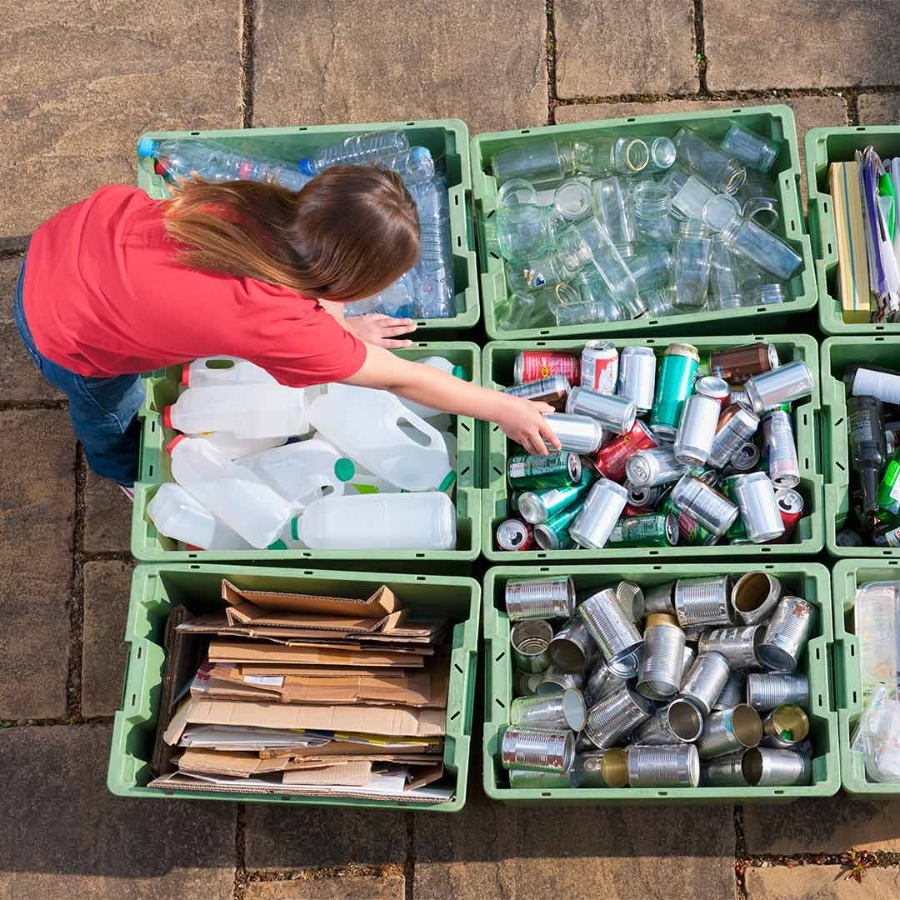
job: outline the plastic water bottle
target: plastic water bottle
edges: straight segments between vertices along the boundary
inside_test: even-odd
[[[321,148],[311,156],[300,159],[298,163],[299,170],[310,177],[332,166],[339,164],[364,164],[377,161],[382,158],[392,157],[409,149],[409,142],[406,133],[395,131],[377,131],[350,137],[341,142]]]
[[[293,511],[298,513],[317,500],[332,494],[344,494],[345,482],[352,479],[355,473],[355,465],[327,441],[315,438],[302,442],[287,444],[247,459],[242,463],[273,489],[290,504]]]
[[[276,384],[249,383],[232,385],[190,388],[183,393],[174,404],[163,409],[163,425],[190,434],[212,431],[224,431],[232,433],[238,437],[263,438],[284,437],[307,434],[309,427],[305,412],[304,390]]]
[[[407,185],[421,183],[432,179],[435,174],[435,165],[431,153],[427,148],[417,146],[405,151],[375,160],[375,165],[395,171],[401,175]]]
[[[428,181],[407,185],[418,209],[420,229],[420,258],[414,270],[417,298],[422,318],[451,317],[454,313],[453,259],[450,236],[450,214],[448,193],[444,180],[438,176]]]
[[[254,158],[217,142],[208,140],[176,139],[157,140],[144,136],[138,143],[137,152],[140,158],[155,158],[169,178],[190,178],[195,175],[208,181],[219,182],[246,180],[267,183],[278,183],[287,190],[300,191],[310,180],[310,176],[302,174],[297,168],[286,162]]]
[[[412,271],[406,273],[399,279],[381,292],[363,300],[351,302],[344,305],[345,316],[351,317],[373,313],[380,313],[397,317],[405,316],[404,310],[411,310],[413,318],[417,312],[414,308],[415,304],[415,289]]]
[[[465,379],[465,369],[461,366],[455,365],[444,358],[439,356],[430,356],[418,361],[419,364],[426,365],[452,375],[458,378]],[[415,414],[424,419],[429,419],[442,414],[441,410],[428,407],[410,400],[398,397],[401,403]]]
[[[278,539],[292,513],[290,505],[270,487],[246,467],[230,461],[207,441],[187,438],[182,435],[174,439],[167,448],[171,458],[171,469],[174,480],[204,506],[214,516],[234,531],[255,548],[264,549]]]
[[[309,420],[321,436],[335,444],[346,456],[396,487],[408,491],[423,491],[439,489],[452,474],[446,447],[439,432],[424,420],[405,407],[396,396],[386,391],[334,384],[325,395],[316,399],[309,409]],[[401,425],[412,426],[414,437],[402,430]]]
[[[396,494],[385,493],[327,497],[314,503],[301,515],[291,520],[289,529],[290,543],[318,550],[452,550],[456,543],[456,513],[453,503],[446,494],[438,492]]]
[[[236,550],[251,549],[251,545],[229,527],[220,522],[198,501],[176,483],[163,483],[147,506],[147,513],[159,533],[169,538],[207,550]]]
[[[264,369],[246,360],[227,356],[199,358],[189,363],[184,363],[182,369],[181,384],[185,387],[200,387],[246,383],[277,383],[275,378]]]
[[[281,446],[286,442],[287,437],[259,438],[240,438],[231,433],[218,431],[188,435],[191,437],[207,441],[231,460],[236,460],[262,453],[273,448]]]

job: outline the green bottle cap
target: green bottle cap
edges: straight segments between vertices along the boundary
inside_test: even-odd
[[[296,516],[291,519],[290,526],[290,530],[291,536],[293,540],[299,540],[299,522],[300,516]]]
[[[335,462],[334,469],[334,473],[340,482],[348,482],[355,476],[356,472],[354,463],[350,459],[342,457]]]
[[[447,474],[438,487],[438,491],[444,492],[450,489],[450,488],[455,482],[457,477],[456,472],[451,470]]]
[[[452,372],[453,376],[463,380],[467,380],[466,371],[463,365],[454,365]]]
[[[270,544],[267,548],[269,550],[287,550],[288,548],[284,541],[279,539]]]

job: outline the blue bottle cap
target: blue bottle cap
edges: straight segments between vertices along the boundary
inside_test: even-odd
[[[315,160],[311,157],[307,157],[299,160],[297,167],[301,173],[313,177],[316,173]]]
[[[144,134],[140,139],[137,145],[137,153],[140,158],[149,158],[154,156],[158,153],[159,143],[157,140],[153,139]]]
[[[421,165],[432,160],[431,154],[428,148],[416,146],[411,149],[411,157],[415,163]]]

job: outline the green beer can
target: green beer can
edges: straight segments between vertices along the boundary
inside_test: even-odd
[[[679,534],[679,523],[677,514],[660,512],[643,515],[620,518],[608,539],[607,545],[623,548],[638,547],[664,547],[677,545]]]
[[[525,520],[531,524],[536,525],[546,522],[584,497],[589,489],[593,479],[592,473],[588,470],[583,468],[581,478],[576,484],[568,487],[553,488],[542,491],[525,491],[518,495],[518,511]]]
[[[676,343],[668,346],[664,352],[656,384],[656,390],[649,424],[651,429],[662,438],[672,440],[676,434],[686,399],[690,396],[699,367],[699,352],[693,345]]]
[[[580,511],[582,503],[578,502],[563,510],[545,522],[534,527],[534,538],[540,548],[544,550],[556,550],[571,549],[575,547],[576,543],[569,534],[569,528]]]
[[[507,472],[509,483],[514,489],[525,490],[571,487],[581,481],[582,467],[580,457],[574,452],[559,450],[546,456],[532,455],[515,456],[509,460]]]

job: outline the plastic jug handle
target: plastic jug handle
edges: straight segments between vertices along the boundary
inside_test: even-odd
[[[440,433],[430,424],[413,413],[409,412],[398,416],[393,423],[395,427],[399,430],[402,425],[406,425],[424,436],[428,438],[428,443],[419,445],[428,448],[432,448],[442,439]]]

